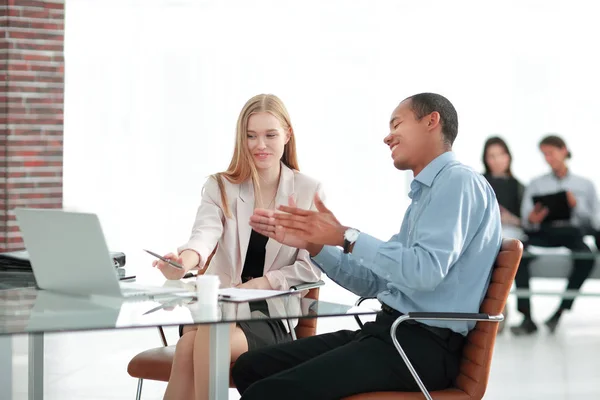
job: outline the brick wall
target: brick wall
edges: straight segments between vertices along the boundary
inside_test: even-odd
[[[2,34],[0,38],[0,252],[24,248],[12,210],[16,207],[62,208],[63,115],[64,83],[64,0],[0,0],[0,24]]]

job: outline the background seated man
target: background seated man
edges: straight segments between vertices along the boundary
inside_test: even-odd
[[[596,215],[598,210],[596,189],[590,180],[572,173],[568,168],[566,161],[570,158],[571,154],[562,138],[553,135],[543,138],[539,146],[552,172],[532,180],[525,191],[521,213],[528,238],[524,243],[525,251],[529,246],[552,247],[565,247],[574,252],[591,253],[590,249],[583,240],[584,234],[593,233],[599,248],[599,237],[596,225]],[[593,269],[595,262],[595,258],[580,258],[574,257],[573,268],[566,288],[576,290],[580,288]],[[569,219],[550,218],[555,211],[540,202],[534,203],[535,196],[559,193],[565,192],[570,215]],[[518,309],[525,317],[520,325],[510,328],[515,335],[531,334],[538,329],[531,317],[531,303],[529,297],[520,297],[518,301]],[[529,255],[523,257],[515,281],[517,288],[528,289],[530,277],[529,264],[535,258]],[[573,304],[574,299],[563,299],[557,310],[545,323],[550,332],[554,332],[564,310],[569,310]]]

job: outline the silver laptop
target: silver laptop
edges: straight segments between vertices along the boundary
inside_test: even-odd
[[[32,268],[38,287],[42,289],[72,295],[116,297],[150,296],[187,291],[180,287],[148,287],[140,285],[125,284],[119,281],[104,236],[99,219],[96,214],[47,209],[14,209],[30,260]]]

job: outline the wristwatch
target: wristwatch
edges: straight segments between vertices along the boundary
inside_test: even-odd
[[[348,228],[344,233],[344,241],[343,252],[347,254],[350,253],[353,246],[357,239],[358,239],[360,232],[359,230],[352,228]]]

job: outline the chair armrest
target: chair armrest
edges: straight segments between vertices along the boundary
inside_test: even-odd
[[[357,307],[361,305],[365,300],[375,299],[378,297],[361,297],[355,302],[355,306]]]
[[[365,300],[376,299],[376,297],[360,297],[355,303],[355,307],[359,307]],[[357,323],[362,330],[363,324],[358,315],[354,315],[354,317]]]
[[[479,321],[500,322],[504,320],[504,316],[502,314],[496,315],[491,315],[484,313],[467,313],[445,312],[411,312],[406,315],[404,320],[439,320],[462,321]]]
[[[319,287],[323,286],[325,284],[324,281],[320,280],[319,281],[310,283],[305,283],[292,286],[290,288],[291,291],[295,291],[308,290]]]

